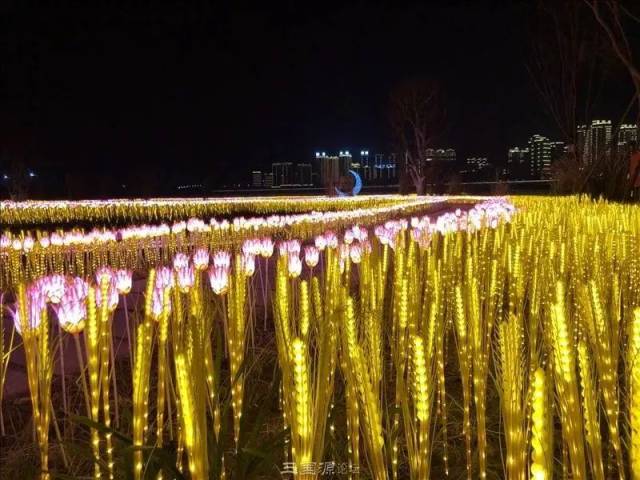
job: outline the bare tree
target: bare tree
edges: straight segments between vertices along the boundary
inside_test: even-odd
[[[527,64],[527,68],[547,112],[556,125],[564,142],[569,146],[570,161],[580,163],[582,154],[577,141],[577,130],[579,122],[588,123],[591,118],[591,110],[603,84],[606,70],[603,64],[605,58],[601,53],[603,49],[601,35],[588,25],[589,17],[582,4],[582,0],[568,0],[561,2],[554,0],[539,0],[530,58]]]
[[[631,36],[629,31],[632,25],[640,26],[640,13],[634,13],[619,0],[583,0],[593,13],[594,18],[601,27],[609,40],[611,48],[617,58],[627,70],[635,90],[635,99],[637,103],[636,124],[640,126],[640,69],[637,58],[630,41]]]
[[[391,93],[390,112],[391,125],[400,155],[400,161],[401,191],[408,175],[420,196],[425,193],[427,178],[430,170],[427,165],[426,154],[427,149],[433,146],[433,142],[443,131],[444,120],[446,112],[444,106],[442,89],[437,81],[430,79],[420,79],[402,82]]]
[[[608,72],[617,67],[618,57],[624,66],[631,65],[630,76],[638,74],[633,68],[633,54],[621,18],[626,10],[616,0],[538,0],[537,29],[531,49],[531,56],[527,66],[537,90],[549,115],[554,121],[569,151],[552,165],[552,174],[556,191],[563,193],[587,192],[595,196],[604,195],[610,198],[624,198],[626,185],[625,178],[626,161],[616,150],[617,132],[620,124],[624,123],[638,97],[639,84],[635,83],[636,92],[618,123],[614,123],[612,142],[595,157],[592,151],[587,159],[584,155],[586,135],[579,141],[578,124],[589,126],[591,119],[591,112],[601,92],[609,85],[606,81]],[[604,24],[602,29],[597,24]]]

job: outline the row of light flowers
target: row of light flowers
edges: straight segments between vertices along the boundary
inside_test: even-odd
[[[496,228],[501,221],[510,221],[516,207],[502,199],[491,199],[476,205],[468,211],[458,210],[440,215],[433,223],[428,215],[406,219],[390,220],[374,228],[374,233],[380,243],[394,248],[395,237],[401,230],[411,228],[411,238],[423,248],[427,248],[433,232],[446,233],[469,230],[474,231],[483,227]],[[42,311],[47,303],[53,305],[63,329],[72,333],[82,330],[82,322],[86,315],[85,301],[89,286],[87,281],[79,277],[68,278],[60,273],[42,277],[31,284],[27,290],[29,301],[29,319],[28,328],[36,328],[40,323]],[[153,311],[159,313],[162,308],[162,292],[164,288],[175,286],[185,293],[194,284],[196,272],[206,271],[213,292],[220,295],[225,293],[228,286],[232,254],[227,251],[217,251],[211,254],[206,247],[198,247],[190,257],[184,253],[177,253],[173,260],[173,268],[163,266],[157,270],[153,301]],[[279,255],[287,256],[290,277],[299,277],[302,271],[301,251],[307,267],[312,268],[318,264],[321,252],[327,248],[338,248],[342,267],[348,258],[354,263],[359,264],[364,251],[370,251],[369,229],[355,224],[344,232],[341,243],[336,232],[329,231],[315,237],[313,244],[302,247],[302,242],[298,239],[279,241],[278,246]],[[110,310],[116,309],[118,296],[129,293],[132,287],[132,270],[103,267],[96,272],[96,285],[104,275],[109,278],[109,285],[107,302]],[[241,268],[246,276],[252,276],[256,269],[255,257],[270,258],[274,251],[275,241],[268,237],[246,240],[242,245]],[[23,327],[17,309],[14,313],[14,322],[19,333]],[[96,303],[101,307],[102,299],[97,290]],[[22,243],[23,250],[28,242],[28,236]]]
[[[170,225],[166,223],[155,225],[138,225],[115,229],[94,229],[88,232],[77,228],[65,231],[38,232],[37,239],[31,234],[14,234],[6,232],[0,236],[0,250],[13,250],[27,253],[37,248],[46,249],[50,247],[77,246],[100,244],[105,244],[133,239],[158,238],[185,233],[202,233],[219,232],[223,233],[240,232],[260,232],[264,230],[278,230],[306,224],[325,224],[356,219],[376,215],[391,215],[401,213],[409,208],[420,208],[444,202],[443,196],[424,199],[410,200],[398,205],[370,208],[362,208],[340,211],[314,211],[306,213],[278,215],[272,215],[264,217],[236,217],[231,220],[211,218],[208,222],[199,218],[191,218],[186,221],[178,221]]]
[[[85,336],[92,392],[84,385],[87,408],[93,419],[97,421],[100,399],[95,396],[97,391],[108,392],[109,375],[108,340],[110,333],[109,316],[113,314],[119,302],[119,296],[128,294],[132,288],[133,272],[129,269],[116,269],[106,266],[96,270],[95,283],[81,277],[56,274],[44,276],[29,284],[24,295],[18,294],[18,301],[13,311],[15,329],[26,339],[35,340],[46,335],[47,303],[52,306],[61,328],[74,336],[81,360],[78,334],[84,330],[87,319],[95,318],[96,307],[102,317],[102,329]],[[276,245],[280,256],[285,258],[289,277],[295,278],[301,275],[304,262],[310,270],[318,265],[322,252],[329,249],[338,251],[341,272],[349,262],[360,263],[364,254],[371,251],[368,228],[356,224],[346,229],[341,236],[330,230],[316,237],[306,245],[299,239],[276,241],[270,237],[254,238],[245,241],[236,257],[236,267],[244,277],[251,277],[256,270],[256,257],[270,258]],[[232,264],[232,253],[224,250],[211,252],[205,247],[197,247],[190,256],[180,251],[174,255],[171,266],[161,266],[152,274],[152,290],[148,290],[151,316],[156,322],[162,322],[171,308],[171,299],[167,292],[174,289],[187,294],[198,280],[198,276],[206,271],[213,294],[224,296],[229,288]],[[440,216],[434,222],[427,216],[390,220],[374,228],[373,232],[380,243],[394,249],[398,233],[410,229],[412,238],[422,250],[429,246],[431,235],[435,232],[446,233],[465,230],[474,231],[483,227],[495,228],[503,221],[509,221],[515,211],[514,207],[503,199],[482,202],[466,212],[460,210]],[[41,395],[50,388],[50,371],[29,368],[30,388],[38,382],[39,387],[33,397],[34,415],[45,419],[38,424],[43,471],[47,472],[48,430],[48,412]],[[34,357],[41,363],[50,354],[43,350],[47,341],[34,343],[41,349]],[[92,442],[96,455],[100,454],[98,432],[92,431]],[[106,437],[110,474],[113,479],[110,439]],[[109,402],[107,393],[103,405],[105,420],[109,417]],[[99,356],[100,344],[108,353]],[[237,391],[240,398],[237,404],[241,405],[241,388]],[[101,362],[105,362],[104,368],[97,367]],[[103,382],[102,388],[97,386],[97,382]],[[240,419],[237,413],[233,420]]]

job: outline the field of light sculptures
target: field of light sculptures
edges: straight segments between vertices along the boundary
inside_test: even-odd
[[[239,199],[1,203],[0,284],[3,313],[0,372],[2,398],[0,478],[187,479],[283,478],[312,479],[333,476],[356,479],[500,478],[517,479],[640,478],[640,224],[640,207],[574,197],[429,197],[365,196],[356,198]]]

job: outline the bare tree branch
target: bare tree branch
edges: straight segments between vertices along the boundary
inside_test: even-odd
[[[404,82],[398,85],[391,94],[390,105],[390,119],[397,147],[403,155],[400,171],[402,185],[402,176],[408,174],[415,186],[418,193],[424,193],[426,177],[426,153],[428,148],[432,147],[435,139],[442,133],[446,112],[444,108],[442,90],[440,86],[436,81],[427,79],[418,79]]]

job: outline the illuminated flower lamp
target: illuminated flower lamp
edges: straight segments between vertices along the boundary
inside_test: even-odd
[[[288,273],[291,278],[296,278],[300,276],[302,269],[302,262],[300,258],[297,254],[291,254],[291,252],[288,256]]]
[[[229,252],[225,251],[216,251],[213,257],[213,263],[214,267],[221,267],[229,270],[231,263],[231,256]]]
[[[72,334],[76,334],[82,331],[84,327],[84,321],[87,314],[86,305],[83,299],[79,298],[75,290],[71,289],[68,289],[55,309],[61,328],[67,332]]]
[[[115,286],[119,293],[123,295],[127,294],[131,291],[132,285],[132,271],[125,269],[118,269],[115,274]]]
[[[66,284],[65,277],[59,274],[54,274],[44,278],[41,285],[41,290],[47,300],[53,304],[58,304],[61,300],[65,292]]]
[[[182,253],[178,253],[174,256],[173,263],[174,269],[177,270],[182,269],[187,267],[189,263],[189,258],[186,254]]]
[[[206,269],[209,263],[209,253],[207,249],[203,247],[199,247],[193,254],[192,259],[194,265],[196,269],[201,271]]]
[[[305,262],[308,267],[311,268],[315,267],[319,261],[319,249],[314,246],[308,246],[304,248],[305,258]]]
[[[255,260],[255,256],[252,254],[244,254],[241,258],[242,268],[243,274],[247,277],[252,276],[255,272],[256,267]]]
[[[118,304],[119,299],[119,295],[113,278],[109,283],[107,292],[106,299],[104,299],[107,303],[107,308],[109,312],[113,312],[116,308]],[[102,292],[100,288],[96,288],[95,294],[96,306],[101,309],[103,300],[102,296]]]
[[[218,295],[222,295],[226,293],[228,289],[229,281],[229,269],[224,267],[219,266],[219,267],[214,266],[208,271],[210,284],[213,292]]]
[[[274,248],[274,244],[273,240],[269,237],[265,237],[260,240],[261,245],[260,249],[260,253],[263,258],[268,258],[272,256],[273,254]]]
[[[183,293],[187,293],[194,284],[195,280],[195,275],[193,266],[189,265],[176,269],[176,282],[179,290]]]

